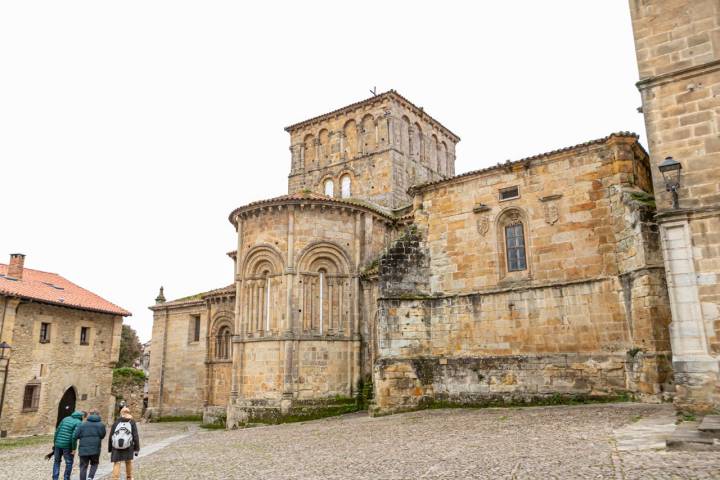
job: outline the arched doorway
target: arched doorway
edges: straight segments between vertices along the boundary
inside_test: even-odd
[[[76,401],[76,393],[74,387],[69,387],[65,392],[62,397],[59,403],[58,409],[58,413],[56,426],[66,417],[70,415],[75,411]]]

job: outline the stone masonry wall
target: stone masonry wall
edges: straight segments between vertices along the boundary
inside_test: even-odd
[[[377,414],[417,407],[438,400],[466,403],[539,398],[555,395],[610,395],[626,392],[658,399],[669,389],[670,382],[668,328],[670,314],[659,252],[658,231],[652,220],[652,195],[640,187],[647,187],[646,159],[632,142],[610,140],[605,145],[565,152],[539,161],[455,181],[420,193],[423,201],[415,213],[416,224],[400,237],[380,260],[379,283],[378,357],[374,369]],[[513,221],[524,224],[528,269],[508,273],[504,255],[503,216],[516,211]],[[511,201],[497,202],[497,191],[519,184],[520,195]]]
[[[112,381],[112,369],[117,361],[122,317],[36,303],[20,303],[17,308],[11,340],[13,349],[10,361],[3,416],[0,422],[0,430],[6,430],[10,436],[48,434],[54,431],[58,414],[58,405],[66,390],[74,389],[77,397],[76,410],[86,410],[97,409],[105,419],[111,415],[114,399],[111,391]],[[40,385],[39,409],[31,411],[23,411],[23,398],[25,385],[36,383]],[[50,343],[39,343],[40,327],[42,322],[50,323]],[[90,327],[89,345],[80,345],[80,327]]]

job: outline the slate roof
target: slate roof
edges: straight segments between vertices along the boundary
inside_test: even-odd
[[[0,294],[8,296],[34,300],[39,302],[99,312],[125,316],[131,316],[130,312],[75,284],[57,274],[27,268],[23,269],[22,279],[14,279],[6,276],[8,268],[7,264],[0,264]]]

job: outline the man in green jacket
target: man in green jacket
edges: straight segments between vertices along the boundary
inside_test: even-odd
[[[82,411],[77,411],[62,420],[56,429],[54,437],[54,451],[53,480],[58,480],[60,471],[61,462],[64,458],[65,464],[64,480],[70,480],[74,459],[74,454],[77,445],[77,441],[74,437],[76,428],[82,423],[83,415]]]

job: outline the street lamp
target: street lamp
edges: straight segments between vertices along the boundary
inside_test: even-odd
[[[678,191],[680,187],[680,172],[682,168],[681,163],[675,160],[669,155],[658,167],[663,176],[667,191],[672,193],[672,197],[673,209],[679,209],[679,202]]]
[[[10,359],[9,357],[6,360],[5,370],[3,380],[2,391],[0,394],[0,420],[2,417],[2,413],[4,402],[7,381]],[[9,356],[11,347],[7,342],[3,341],[0,344],[0,359],[5,359],[6,351]],[[6,431],[0,429],[0,437],[6,436]]]

